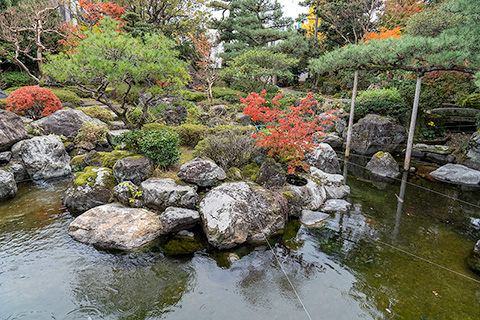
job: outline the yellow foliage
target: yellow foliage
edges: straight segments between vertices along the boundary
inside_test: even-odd
[[[307,21],[304,25],[303,23],[301,27],[307,31],[307,36],[313,37],[315,32],[315,23],[316,17],[314,13],[314,9],[315,8],[311,7],[309,9],[309,13],[307,17]],[[323,33],[317,32],[317,39],[321,42],[326,39],[326,37]],[[320,18],[317,23],[320,24]]]
[[[381,27],[379,31],[381,31],[379,33],[375,32],[368,32],[365,36],[362,41],[365,42],[368,40],[373,39],[385,39],[390,37],[393,38],[401,38],[401,29],[400,27],[396,27],[392,29],[386,29],[385,27]]]

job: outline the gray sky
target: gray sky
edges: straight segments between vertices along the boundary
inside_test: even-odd
[[[278,2],[282,4],[283,8],[284,16],[290,17],[295,19],[300,13],[308,13],[308,8],[299,6],[298,3],[302,0],[278,0]]]

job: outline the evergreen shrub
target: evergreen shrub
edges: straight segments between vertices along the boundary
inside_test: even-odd
[[[165,168],[175,163],[179,160],[180,156],[178,149],[179,141],[179,137],[177,133],[168,127],[164,127],[166,128],[133,130],[125,133],[121,136],[117,138],[117,142],[125,142],[126,148],[135,151],[135,152],[144,154],[149,158],[153,160],[155,164]]]

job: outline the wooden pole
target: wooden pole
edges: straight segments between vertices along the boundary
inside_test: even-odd
[[[423,74],[417,74],[417,78],[415,95],[413,109],[412,111],[410,125],[408,135],[407,147],[405,155],[404,170],[409,172],[410,166],[411,154],[413,145],[413,141],[415,129],[416,121],[418,110],[422,78]]]
[[[347,134],[347,140],[346,144],[345,157],[348,158],[350,153],[351,137],[353,124],[354,114],[355,100],[356,100],[358,81],[358,70],[356,70],[354,76],[354,85],[352,95],[351,105],[350,112],[349,122]]]

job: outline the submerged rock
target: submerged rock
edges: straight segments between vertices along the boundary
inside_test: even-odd
[[[107,168],[87,167],[84,171],[76,173],[71,184],[69,186],[65,192],[64,199],[64,204],[72,214],[77,214],[98,206],[109,203],[113,200],[113,189],[115,185],[115,180],[112,169]]]
[[[182,185],[177,184],[172,178],[151,178],[142,182],[140,187],[143,192],[144,205],[155,210],[163,211],[168,207],[194,208],[197,200],[196,186]]]
[[[443,145],[434,145],[418,144],[414,144],[412,150],[412,157],[413,157],[442,164],[451,163],[455,161],[456,157],[452,153],[455,149],[451,147]]]
[[[284,227],[287,216],[287,200],[279,193],[266,189],[255,184],[243,182],[233,182],[231,183],[225,183],[213,189],[204,197],[199,206],[199,210],[202,220],[203,227],[209,243],[215,247],[221,249],[227,249],[243,243],[247,241],[264,241],[266,237]]]
[[[47,180],[64,177],[71,174],[70,159],[65,149],[64,145],[58,136],[54,135],[50,135],[46,136],[39,136],[26,140],[21,141],[15,144],[12,148],[13,155],[22,159],[29,176],[34,180]]]
[[[455,184],[470,186],[480,186],[480,171],[469,168],[463,165],[457,164],[447,164],[430,173],[431,176],[440,181]]]
[[[17,193],[17,185],[16,183],[14,174],[8,168],[0,167],[0,202],[4,201],[11,198],[15,197]]]
[[[181,166],[177,174],[180,178],[186,182],[195,184],[202,187],[207,187],[216,185],[227,177],[225,171],[213,162],[199,158],[195,158]]]
[[[104,248],[111,249],[130,250],[138,248],[148,243],[162,234],[162,225],[158,215],[145,209],[129,208],[116,204],[108,204],[93,208],[76,218],[70,225],[68,229],[68,233],[71,237],[80,242],[95,245]]]
[[[5,110],[0,110],[0,151],[4,151],[9,149],[13,145],[19,141],[27,138],[27,133],[24,128],[22,119],[17,115],[12,112]]]
[[[203,246],[198,240],[179,237],[175,237],[168,241],[165,245],[163,249],[164,254],[173,256],[182,255],[189,255],[194,253],[203,249]]]
[[[467,263],[470,268],[478,273],[480,273],[480,240],[478,240],[473,250],[467,258]]]
[[[400,175],[399,166],[395,160],[390,153],[386,152],[379,151],[374,155],[372,157],[368,163],[365,168],[374,174],[383,177],[394,178]]]

